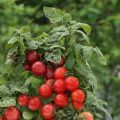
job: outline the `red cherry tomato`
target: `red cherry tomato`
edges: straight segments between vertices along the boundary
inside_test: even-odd
[[[38,76],[44,76],[46,72],[46,65],[42,62],[38,61],[34,63],[33,62],[32,69],[32,73]]]
[[[7,108],[4,113],[4,119],[7,120],[19,120],[20,118],[20,114],[19,110],[15,107],[13,106],[11,106]]]
[[[40,58],[40,55],[35,51],[29,51],[26,55],[26,59],[27,61],[32,63],[36,61]]]
[[[44,98],[50,98],[52,95],[52,87],[46,84],[43,84],[43,85],[39,87],[38,91],[41,97],[42,96]]]
[[[47,105],[44,105],[41,111],[41,114],[44,119],[49,120],[47,119],[52,120],[54,117],[55,108],[54,105],[50,104],[45,104]]]
[[[62,93],[66,91],[65,81],[61,79],[59,79],[55,81],[53,85],[53,88],[56,93]]]
[[[27,106],[29,102],[29,97],[26,95],[20,95],[17,100],[19,105],[22,106]]]
[[[84,102],[85,98],[85,92],[82,90],[78,89],[74,91],[73,91],[71,96],[73,101],[78,102]]]
[[[28,108],[33,111],[38,110],[42,105],[41,101],[40,100],[38,97],[34,96],[35,97],[30,98],[28,105]]]
[[[77,78],[72,76],[71,76],[67,78],[66,77],[65,82],[67,90],[72,91],[76,90],[79,86],[79,82]]]
[[[4,117],[0,116],[0,120],[3,120],[3,118]]]
[[[72,105],[74,109],[78,110],[82,110],[84,107],[84,103],[72,101]]]
[[[24,70],[27,71],[31,71],[31,65],[29,63],[25,63],[24,65],[23,63]]]
[[[46,79],[50,79],[54,78],[54,70],[51,68],[47,68],[45,76]]]
[[[94,120],[94,118],[92,114],[88,112],[83,112],[83,114],[82,112],[80,116],[82,117],[82,115],[85,119],[86,120]]]
[[[45,81],[47,82],[45,84],[49,85],[51,88],[54,82],[54,79],[49,79]]]
[[[66,107],[68,105],[69,101],[69,99],[67,95],[63,94],[59,94],[57,95],[56,95],[54,99],[54,103],[59,107]]]
[[[66,74],[67,73],[67,69],[64,67],[60,67],[56,69],[54,73],[54,77],[56,80],[59,79],[65,79],[66,77],[65,73]]]

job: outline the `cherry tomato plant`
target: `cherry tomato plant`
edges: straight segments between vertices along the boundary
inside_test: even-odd
[[[9,40],[6,46],[8,51],[7,57],[4,65],[3,66],[3,71],[0,77],[2,81],[0,87],[0,109],[1,119],[10,120],[74,120],[94,120],[101,119],[102,110],[111,118],[109,114],[104,107],[106,103],[96,97],[97,85],[97,81],[95,76],[91,69],[89,60],[95,57],[100,63],[105,65],[106,61],[103,55],[98,47],[93,47],[89,42],[89,36],[91,32],[91,27],[87,24],[78,22],[72,19],[71,15],[65,12],[58,9],[48,7],[44,7],[44,12],[46,16],[54,26],[52,30],[48,33],[44,33],[36,37],[31,33],[28,27],[24,27],[19,30],[15,30],[13,37]]]

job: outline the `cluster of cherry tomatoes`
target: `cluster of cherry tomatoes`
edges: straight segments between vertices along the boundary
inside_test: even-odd
[[[28,62],[24,64],[24,69],[28,71],[31,71],[34,75],[38,76],[43,77],[45,78],[46,82],[38,88],[38,92],[39,96],[35,96],[29,97],[28,95],[24,94],[20,95],[17,99],[18,104],[23,107],[27,107],[32,111],[34,111],[39,110],[41,115],[42,116],[44,120],[55,120],[55,114],[56,109],[61,108],[63,108],[69,105],[73,105],[71,106],[76,110],[81,110],[84,108],[84,104],[86,97],[85,92],[81,89],[79,88],[80,84],[78,79],[76,77],[72,76],[67,76],[67,74],[68,70],[64,67],[65,60],[63,56],[58,64],[52,63],[50,63],[51,67],[47,67],[47,66],[44,62],[40,61],[41,57],[36,51],[29,51],[26,55],[26,60]],[[14,106],[6,109],[4,113],[4,120],[19,120],[20,118],[20,114],[19,110],[15,107]],[[50,103],[43,105],[42,102],[41,97],[45,99],[51,98],[53,95],[54,93],[55,94],[55,98],[54,96],[52,103]],[[85,120],[93,120],[93,118],[92,114],[88,113],[86,116],[86,112],[85,112],[81,114],[85,116]],[[0,120],[3,120],[1,117]],[[88,114],[88,118],[87,116]]]

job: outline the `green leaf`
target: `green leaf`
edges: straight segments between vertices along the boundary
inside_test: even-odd
[[[31,120],[34,116],[33,112],[32,112],[28,110],[24,111],[23,111],[22,115],[25,120]]]
[[[36,89],[43,84],[44,80],[41,78],[30,77],[30,79],[29,77],[32,87]]]
[[[23,38],[20,38],[18,41],[19,46],[19,50],[22,55],[26,54],[25,53],[25,48],[26,48],[24,44]]]
[[[49,35],[47,33],[43,32],[42,34],[35,38],[33,39],[36,41],[42,42],[41,41],[41,40],[47,38]]]
[[[88,82],[88,87],[92,87],[93,92],[96,92],[97,88],[97,81],[95,76],[92,72],[88,65],[84,64],[80,62],[78,63],[80,64],[75,64],[75,69],[77,73],[83,75],[86,79]]]
[[[83,46],[83,55],[84,59],[88,59],[92,57],[91,56],[93,55],[93,49],[92,51],[91,47],[87,46]]]
[[[12,94],[16,92],[24,93],[28,93],[29,90],[27,86],[25,86],[18,81],[16,82],[18,83],[14,84],[15,83],[9,84],[9,86],[11,90]]]
[[[16,59],[16,55],[18,52],[18,46],[17,48],[16,46],[12,48],[8,51],[7,58],[4,65],[3,66],[3,71],[1,72],[9,74],[13,71],[13,66],[12,65]]]
[[[0,101],[0,107],[4,107],[15,106],[16,105],[16,101],[15,98],[9,97],[3,97]]]
[[[29,33],[30,29],[29,26],[25,26],[23,27],[18,31],[19,30],[15,30],[19,32],[18,33],[22,34],[27,33]]]
[[[8,81],[6,79],[0,77],[0,85],[4,84]]]
[[[99,118],[103,118],[103,116],[99,113],[95,113],[95,117],[96,116]]]
[[[74,53],[71,53],[68,58],[65,65],[67,69],[72,70],[74,66],[75,62],[75,58],[73,54]]]
[[[102,111],[106,114],[109,119],[110,120],[112,120],[112,118],[108,111],[103,107],[98,105],[99,106],[96,106],[98,110],[101,110]]]
[[[106,65],[106,59],[103,55],[99,48],[97,47],[93,48],[93,49],[97,56],[100,63],[104,65]]]
[[[19,88],[17,87],[13,90],[21,93],[26,93],[30,90],[24,86],[23,87],[19,87]]]
[[[52,45],[54,44],[48,44],[50,45],[49,50],[60,49],[66,50],[65,49],[65,47],[61,47],[63,46],[56,44]]]
[[[18,37],[14,36],[8,41],[8,44],[12,44],[17,42],[18,41]]]
[[[60,49],[55,49],[54,51],[50,53],[46,53],[45,56],[46,61],[54,62],[55,63],[59,63],[61,59],[61,53]]]
[[[92,46],[83,46],[83,55],[84,59],[86,59],[90,58],[93,54],[94,52],[97,58],[101,64],[106,65],[106,59],[103,55],[99,48],[97,47],[93,48]]]
[[[89,39],[87,35],[85,33],[80,30],[76,30],[76,32],[82,35],[82,39],[79,40],[81,41],[86,40],[87,43],[89,43]]]
[[[84,30],[87,35],[89,35],[91,32],[91,27],[87,24],[83,23],[79,23],[79,26]]]
[[[89,104],[94,106],[99,110],[103,111],[109,118],[111,120],[112,120],[111,116],[108,112],[103,106],[106,106],[107,104],[107,103],[99,99],[92,93],[88,91],[87,92],[87,101],[86,99],[87,104]]]
[[[14,46],[16,47],[11,48],[8,52],[7,57],[7,59],[5,63],[5,64],[9,65],[7,64],[12,64],[12,62],[16,59],[16,55],[18,52],[18,47]]]
[[[9,88],[8,86],[7,88],[7,86],[3,84],[4,85],[0,85],[0,96],[8,96],[12,94]]]
[[[71,21],[72,19],[71,15],[69,13],[65,13],[64,16],[64,20],[66,23]]]
[[[59,9],[54,8],[50,7],[44,7],[43,10],[45,14],[46,17],[48,17],[51,23],[54,23],[63,21],[64,16],[64,12],[63,12]]]
[[[80,63],[82,58],[81,53],[82,46],[81,45],[76,43],[75,46],[75,52],[76,62]]]
[[[83,36],[86,36],[84,34],[89,35],[91,33],[91,27],[88,24],[85,24],[85,23],[79,23],[80,22],[72,21],[70,22],[72,30],[74,32],[74,31],[77,31],[77,32],[82,31],[83,33],[80,33],[83,34]],[[84,34],[83,34],[84,33]]]
[[[42,43],[38,41],[28,41],[27,44],[28,49],[32,50],[40,48],[38,47],[40,46],[44,43]]]
[[[63,38],[69,35],[69,31],[68,31],[67,27],[66,27],[63,25],[64,26],[56,27],[50,32],[51,36],[48,37],[48,40],[51,42],[55,42],[62,39]]]
[[[52,102],[55,96],[55,94],[53,94],[50,98],[46,99],[42,98],[41,97],[43,104],[47,104]]]
[[[43,10],[45,14],[46,17],[48,17],[51,23],[64,22],[68,22],[72,20],[72,18],[70,14],[60,10],[61,9],[57,9],[52,7],[44,7]]]

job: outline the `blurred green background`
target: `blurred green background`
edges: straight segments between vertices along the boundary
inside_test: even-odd
[[[50,6],[54,7],[59,8],[68,12],[72,15],[73,19],[78,20],[76,21],[87,23],[92,26],[92,34],[90,35],[90,39],[93,45],[99,47],[106,57],[108,62],[107,66],[102,66],[97,63],[95,63],[93,59],[93,61],[91,61],[92,66],[97,78],[98,78],[98,97],[100,97],[106,101],[108,102],[107,110],[112,114],[113,120],[120,120],[120,0],[0,0],[0,65],[1,67],[4,62],[4,61],[6,53],[5,49],[6,47],[6,43],[10,38],[12,35],[15,28],[19,28],[23,26],[29,26],[34,36],[35,36],[43,32],[43,31],[48,32],[52,27],[49,23],[48,19],[44,16],[43,10],[43,6]],[[108,119],[107,119],[106,115],[103,114],[104,118],[104,120],[110,120]],[[1,68],[0,66],[0,72],[1,70],[2,66]]]

